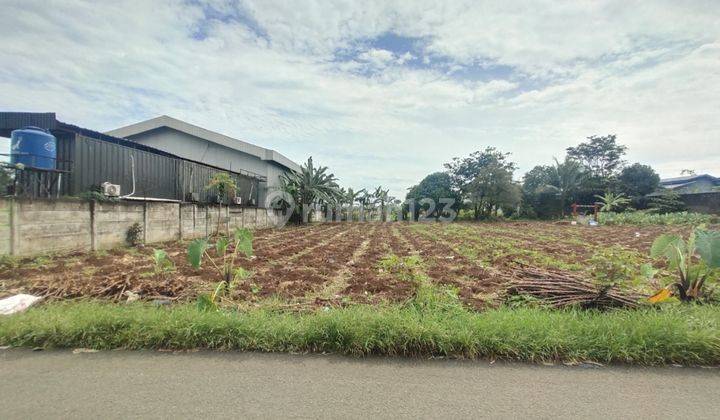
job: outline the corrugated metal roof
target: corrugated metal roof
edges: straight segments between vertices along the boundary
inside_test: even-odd
[[[51,130],[57,130],[75,133],[88,137],[155,154],[186,161],[196,163],[216,169],[226,171],[228,170],[204,163],[181,157],[165,151],[122,138],[66,123],[57,120],[55,113],[10,112],[9,112],[0,112],[0,134],[24,127],[29,126],[34,126]],[[249,171],[243,170],[228,171],[254,178],[263,181],[267,180],[266,176]]]
[[[149,131],[163,127],[170,128],[223,146],[249,154],[265,161],[272,161],[289,169],[298,172],[300,171],[300,166],[296,163],[274,150],[265,148],[206,129],[171,117],[164,115],[157,117],[106,132],[110,135],[127,138]]]
[[[10,131],[29,126],[33,126],[45,129],[55,129],[57,125],[57,122],[55,113],[42,113],[20,112],[0,112],[0,131],[3,134],[9,134]]]
[[[698,175],[693,175],[677,177],[661,179],[660,184],[663,185],[669,185],[682,183],[686,183],[703,179],[708,179],[714,182],[720,181],[720,178],[715,177],[708,174],[702,174]]]

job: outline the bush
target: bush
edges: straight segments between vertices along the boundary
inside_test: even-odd
[[[143,242],[143,227],[137,222],[132,224],[126,232],[126,241],[128,245],[132,246],[136,246]]]
[[[648,201],[649,212],[660,214],[663,214],[681,212],[687,210],[687,206],[676,192],[668,191],[659,196],[654,196],[649,198]]]
[[[717,222],[717,216],[698,213],[685,212],[658,214],[647,211],[637,211],[635,212],[626,212],[622,213],[604,212],[599,214],[599,218],[600,224],[609,225],[697,225]]]

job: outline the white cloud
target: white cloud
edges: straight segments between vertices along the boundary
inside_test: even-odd
[[[492,144],[512,153],[523,171],[551,159],[589,135],[615,133],[629,148],[628,159],[653,164],[664,176],[676,175],[680,167],[720,175],[720,96],[717,88],[720,84],[720,7],[716,2],[676,3],[576,2],[505,2],[488,5],[477,2],[358,2],[213,1],[213,10],[244,19],[204,19],[203,7],[192,2],[166,0],[161,2],[121,1],[111,3],[71,2],[9,1],[2,6],[9,18],[0,28],[0,108],[4,110],[56,111],[63,120],[103,131],[160,114],[167,114],[278,150],[299,162],[311,155],[334,170],[345,184],[359,188],[384,183],[397,195],[451,158]],[[421,51],[403,52],[372,45],[371,40],[388,32],[423,40]],[[357,55],[338,62],[336,51],[355,51]],[[510,74],[493,73],[493,65],[511,69]],[[475,63],[476,76],[463,71]]]
[[[382,49],[377,49],[373,48],[358,55],[358,58],[363,61],[365,61],[376,67],[382,68],[395,61],[396,59],[395,54],[390,51]]]

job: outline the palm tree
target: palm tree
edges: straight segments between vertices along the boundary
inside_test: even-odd
[[[305,165],[301,165],[300,172],[285,172],[281,178],[281,182],[280,189],[292,196],[296,203],[299,205],[303,223],[308,222],[309,207],[314,204],[322,202],[328,203],[332,202],[338,195],[340,189],[337,183],[337,179],[332,173],[328,173],[328,168],[324,166],[315,166],[311,156]]]
[[[608,212],[612,211],[617,208],[621,207],[630,203],[632,201],[621,193],[617,195],[613,193],[608,191],[603,196],[599,195],[594,196],[600,200],[601,207],[600,211],[604,212]]]
[[[555,193],[560,198],[561,214],[563,218],[565,215],[565,208],[567,200],[571,193],[575,191],[581,186],[584,176],[583,168],[580,162],[566,158],[564,162],[560,163],[557,159],[554,159],[555,165],[550,169],[548,183],[544,188]]]

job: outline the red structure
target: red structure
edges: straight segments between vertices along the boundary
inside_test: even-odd
[[[575,217],[579,216],[578,215],[578,209],[581,208],[593,209],[593,217],[596,222],[599,222],[599,216],[598,218],[599,208],[599,204],[587,205],[581,205],[574,203],[571,205],[572,209],[572,215]]]

